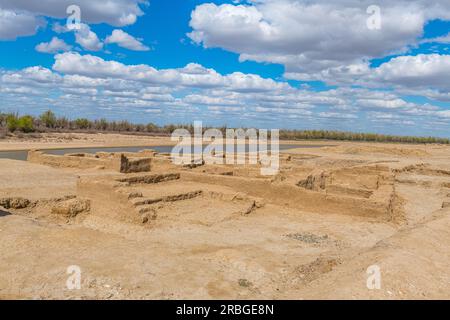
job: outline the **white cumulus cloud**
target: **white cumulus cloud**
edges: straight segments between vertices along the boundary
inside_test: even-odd
[[[77,5],[81,8],[82,21],[89,23],[106,23],[115,26],[122,26],[134,24],[139,16],[143,15],[140,5],[147,4],[147,1],[141,0],[111,0],[103,1],[81,0],[28,0],[0,0],[0,7],[4,9],[11,10],[18,12],[27,12],[36,16],[44,16],[56,18],[67,18],[66,10],[71,5]]]
[[[13,40],[17,38],[17,37],[34,35],[38,29],[40,27],[45,25],[45,21],[31,14],[27,13],[20,13],[9,10],[2,9],[0,4],[0,40]]]
[[[114,43],[121,47],[131,50],[138,51],[149,51],[150,49],[149,47],[145,46],[142,42],[131,35],[119,29],[114,29],[116,30],[113,30],[112,34],[105,39],[105,44],[110,44]]]
[[[81,24],[80,28],[79,30],[75,30],[75,38],[77,43],[81,45],[84,49],[91,51],[98,51],[102,50],[103,46],[103,44],[98,37],[97,34],[92,31],[89,26],[85,24]]]
[[[226,75],[221,75],[213,69],[209,69],[197,64],[188,64],[186,67],[177,69],[156,69],[148,65],[126,65],[116,61],[108,61],[92,55],[81,55],[78,53],[69,52],[55,55],[54,70],[68,74],[99,78],[109,78],[124,79],[154,84],[167,84],[188,87],[215,88],[224,87],[234,91],[251,92],[260,92],[287,89],[289,85],[269,79],[263,78],[257,75],[237,72]]]
[[[426,88],[438,88],[450,93],[450,83],[449,79],[450,69],[450,55],[432,54],[421,54],[414,56],[403,56],[397,57],[383,64],[374,70],[370,77],[380,82],[393,84],[411,88],[417,87]]]
[[[404,0],[395,1],[381,0],[376,3],[381,8],[381,30],[374,30],[367,28],[367,21],[370,16],[366,11],[369,6],[374,4],[372,0],[319,1],[299,0],[252,0],[242,4],[221,4],[207,3],[197,6],[191,15],[190,25],[193,30],[188,35],[194,42],[207,48],[218,47],[240,54],[240,61],[249,60],[282,64],[286,69],[286,76],[293,79],[304,80],[328,80],[336,77],[345,80],[364,72],[370,59],[383,57],[387,55],[406,52],[409,46],[415,45],[420,42],[425,24],[434,19],[450,19],[450,2],[446,0],[427,1],[423,0],[408,1]]]
[[[69,45],[63,40],[56,37],[53,37],[50,42],[43,42],[39,44],[35,47],[36,51],[44,53],[55,53],[63,51],[67,51],[71,50],[72,47]]]

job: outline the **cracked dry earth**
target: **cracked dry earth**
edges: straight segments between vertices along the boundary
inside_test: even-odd
[[[449,146],[429,145],[424,146],[391,144],[336,143],[334,147],[291,149],[282,154],[280,173],[273,177],[262,177],[258,166],[172,166],[165,155],[155,155],[154,163],[161,163],[147,172],[121,174],[108,169],[53,166],[23,161],[0,160],[0,298],[39,299],[363,299],[450,299],[450,150]],[[81,268],[81,290],[68,290],[66,283],[69,276],[66,269],[73,264]],[[367,267],[378,265],[381,272],[381,290],[367,289]]]

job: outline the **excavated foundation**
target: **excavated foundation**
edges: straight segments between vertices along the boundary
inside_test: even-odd
[[[2,262],[0,276],[0,298],[13,294],[27,298],[102,298],[171,299],[175,298],[238,299],[291,299],[301,297],[326,298],[400,298],[443,297],[448,290],[448,284],[441,281],[448,275],[448,231],[450,200],[450,168],[445,160],[450,152],[449,147],[423,146],[427,153],[414,154],[394,145],[375,149],[352,143],[347,147],[339,148],[306,149],[289,150],[280,156],[280,171],[274,176],[261,176],[261,164],[229,165],[210,165],[200,161],[182,166],[173,165],[169,154],[160,154],[151,150],[139,152],[51,155],[36,151],[30,152],[29,162],[2,159],[0,186],[0,218]],[[70,292],[65,289],[67,266],[78,265],[83,271],[82,291]],[[384,290],[367,290],[367,268],[374,265],[382,266]]]
[[[318,159],[313,156],[291,155],[283,154],[280,159],[281,167],[278,175],[269,177],[260,175],[261,165],[207,165],[203,162],[197,165],[179,166],[172,164],[170,155],[158,153],[152,150],[145,150],[135,153],[111,153],[51,155],[38,151],[29,151],[28,161],[58,168],[69,168],[81,170],[92,169],[98,170],[98,174],[81,175],[77,183],[77,196],[90,202],[90,214],[125,222],[138,223],[148,223],[158,219],[158,213],[172,205],[172,210],[183,211],[183,204],[194,210],[207,202],[207,207],[215,207],[218,212],[229,203],[235,203],[236,197],[246,198],[241,208],[227,212],[230,217],[236,212],[247,214],[257,212],[261,202],[273,205],[288,207],[311,213],[353,215],[379,220],[398,221],[402,215],[401,199],[397,194],[395,188],[396,175],[400,170],[391,170],[387,165],[368,165],[358,162],[350,163],[343,162],[332,166],[326,162],[321,166],[312,167],[307,163]],[[418,171],[436,174],[444,174],[419,166],[404,168],[406,172]],[[228,195],[214,198],[214,194]]]

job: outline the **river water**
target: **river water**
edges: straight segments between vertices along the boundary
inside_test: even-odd
[[[94,154],[98,152],[137,152],[141,150],[148,149],[152,149],[158,152],[163,153],[169,153],[173,150],[173,146],[140,146],[138,147],[99,147],[77,148],[65,148],[59,149],[43,150],[46,154],[63,155],[69,153],[90,153]],[[22,150],[20,151],[0,151],[0,159],[9,159],[26,161],[28,150]],[[290,144],[280,144],[279,147],[280,150],[284,150],[296,148],[317,148],[324,147],[327,145],[312,145]],[[269,148],[270,150],[270,143]]]

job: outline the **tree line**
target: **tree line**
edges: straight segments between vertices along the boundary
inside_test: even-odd
[[[170,125],[159,126],[153,123],[141,124],[136,124],[125,120],[119,121],[109,121],[105,119],[91,120],[84,118],[79,118],[71,120],[66,117],[58,117],[51,111],[49,110],[36,117],[29,115],[25,115],[21,116],[16,113],[0,113],[0,128],[5,132],[21,132],[25,133],[40,132],[65,132],[69,131],[100,132],[144,133],[164,135],[169,135],[176,129],[183,128],[193,132],[193,124],[188,124]],[[334,140],[380,142],[421,143],[433,143],[450,144],[450,139],[445,138],[429,137],[403,136],[368,133],[362,133],[322,130],[280,130],[280,139],[285,140]],[[225,134],[227,127],[223,126],[220,130]],[[204,127],[205,131],[209,127]]]
[[[416,144],[431,143],[450,144],[450,139],[445,138],[431,137],[406,136],[390,135],[370,133],[361,133],[337,131],[321,130],[280,130],[280,139],[289,140],[331,140],[354,141],[381,142],[413,143]]]
[[[20,116],[16,113],[0,113],[0,128],[8,132],[21,132],[25,133],[38,132],[47,132],[70,131],[75,130],[93,132],[97,131],[114,132],[142,132],[166,134],[171,134],[176,128],[185,128],[189,129],[190,125],[173,125],[159,126],[153,123],[143,124],[135,124],[125,120],[119,121],[109,121],[105,119],[91,120],[84,118],[77,118],[72,120],[66,117],[57,117],[53,112],[49,110],[36,117],[28,115]]]

